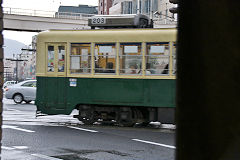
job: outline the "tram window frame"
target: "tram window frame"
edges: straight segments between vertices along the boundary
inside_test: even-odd
[[[173,42],[172,49],[172,74],[175,75],[176,75],[177,70],[176,59],[177,58],[176,54],[177,52],[176,51],[177,47],[177,43],[175,42]]]
[[[141,76],[143,75],[142,70],[143,52],[142,42],[123,42],[125,43],[120,43],[119,52],[119,74],[122,75],[141,75]],[[128,50],[129,53],[124,53],[125,47],[126,46],[133,46],[131,47],[137,46],[137,52],[131,52],[131,54]],[[128,68],[126,67],[124,63],[127,63],[122,59],[127,59],[125,58],[130,58],[130,59],[130,60],[126,60],[129,61],[131,61],[130,62],[126,62],[128,63]],[[131,62],[132,58],[132,60],[135,60]],[[138,53],[135,55],[133,54]],[[130,57],[132,57],[131,59]]]
[[[103,42],[105,43],[95,43],[94,48],[94,74],[116,75],[117,61],[117,44],[115,43],[107,43]],[[111,51],[107,52],[99,52],[101,48],[99,48],[104,46],[112,46]],[[99,60],[102,61],[103,59],[103,62],[99,62]],[[105,49],[107,49],[106,47]],[[110,62],[109,60],[110,58]],[[105,59],[105,63],[104,61]],[[101,64],[102,63],[104,64]]]
[[[70,62],[70,73],[73,74],[91,74],[92,64],[91,44],[92,43],[72,43],[69,45],[71,45]],[[77,52],[76,50],[77,55],[73,54],[73,48],[75,48],[76,47]],[[87,55],[82,55],[84,54],[81,54],[86,52],[87,49]],[[74,62],[72,61],[75,61],[75,64],[77,66],[73,66],[74,64],[73,64]],[[82,67],[82,65],[87,65],[87,67]],[[85,64],[83,63],[88,62]],[[85,52],[82,51],[84,50]],[[74,46],[75,45],[77,46]],[[86,59],[88,60],[85,60]]]
[[[146,45],[145,61],[146,71],[146,75],[149,76],[160,76],[158,75],[165,76],[169,76],[170,74],[170,54],[171,50],[170,47],[170,42],[147,42]],[[164,46],[163,51],[152,51],[152,54],[151,52],[152,46],[161,47],[159,46]],[[152,60],[150,59],[153,59],[153,61],[158,61],[156,62],[151,62]],[[158,67],[158,69],[154,68],[157,67]],[[164,62],[167,61],[167,63]],[[159,64],[161,65],[156,65]],[[153,49],[155,50],[157,49]],[[156,64],[153,64],[154,63]]]

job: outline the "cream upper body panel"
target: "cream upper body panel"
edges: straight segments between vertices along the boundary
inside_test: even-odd
[[[55,30],[45,31],[38,34],[37,39],[37,59],[36,72],[37,70],[36,76],[46,76],[46,64],[47,66],[46,57],[46,43],[64,43],[67,45],[66,56],[68,57],[70,53],[69,45],[72,43],[120,43],[129,42],[131,43],[138,42],[142,43],[147,42],[176,42],[177,33],[177,29],[98,29],[94,30]],[[153,79],[174,79],[176,76],[148,76],[147,78]],[[87,77],[104,78],[104,75],[87,75]],[[124,78],[146,78],[141,76],[121,76]],[[77,77],[86,77],[86,75],[72,75],[70,76]],[[116,76],[109,75],[108,78],[116,78]],[[69,60],[65,61],[69,63]],[[118,76],[117,76],[117,78],[122,78]],[[66,74],[69,76],[69,73]]]
[[[100,30],[74,30],[70,31],[66,30],[58,30],[46,31],[38,34],[38,41],[39,43],[44,42],[69,42],[73,43],[94,42],[161,42],[176,41],[176,37],[177,31],[176,29],[121,29],[109,30],[111,29],[102,30],[98,29]]]

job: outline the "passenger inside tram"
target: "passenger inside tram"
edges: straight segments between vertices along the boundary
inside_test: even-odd
[[[168,65],[167,63],[162,72],[162,74],[168,74],[169,72],[169,68],[168,70],[169,66],[168,68],[169,63]]]
[[[113,63],[112,62],[108,62],[106,66],[106,69],[105,73],[115,73],[115,70],[113,68]]]
[[[132,64],[131,66],[130,64],[130,74],[136,74],[137,72],[137,70],[136,72],[137,68],[136,64]]]
[[[146,63],[146,73],[147,75],[152,74],[151,69],[150,71],[151,66],[150,68],[150,63]]]

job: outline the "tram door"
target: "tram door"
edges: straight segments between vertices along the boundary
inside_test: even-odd
[[[46,46],[47,54],[46,59],[47,57],[47,76],[45,86],[45,91],[47,106],[45,107],[52,108],[50,109],[59,113],[63,112],[66,108],[66,82],[65,84],[66,78],[66,43],[48,43]]]

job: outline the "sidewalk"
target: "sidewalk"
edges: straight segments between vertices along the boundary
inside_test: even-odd
[[[14,150],[16,149],[10,147],[6,147],[2,146],[2,154],[0,156],[1,156],[0,160],[63,160],[61,159],[55,158],[40,154],[32,154],[22,151],[18,150]]]
[[[44,159],[37,157],[33,156],[30,154],[26,153],[22,151],[11,150],[2,148],[1,160],[44,160]]]

